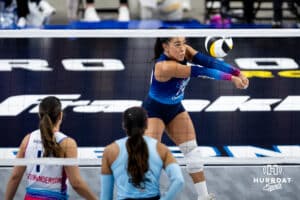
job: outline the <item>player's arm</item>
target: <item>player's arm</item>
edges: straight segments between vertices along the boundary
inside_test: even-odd
[[[158,142],[157,147],[159,153],[163,162],[165,170],[169,179],[170,179],[170,184],[167,192],[161,198],[161,200],[170,200],[175,198],[177,194],[177,193],[181,191],[184,185],[184,180],[181,169],[179,165],[169,150],[166,146]]]
[[[193,56],[191,61],[195,64],[198,64],[205,67],[210,68],[216,69],[221,71],[227,73],[231,74],[235,76],[239,76],[240,74],[240,70],[232,65],[229,64],[216,58],[214,58],[210,56],[208,56],[199,52],[196,52]],[[190,48],[192,48],[191,46]]]
[[[101,182],[100,199],[103,200],[111,200],[113,197],[114,179],[113,174],[111,168],[111,166],[114,160],[114,158],[116,154],[116,149],[118,149],[118,147],[116,143],[112,143],[112,144],[106,147],[103,154],[102,158],[101,175]]]
[[[14,197],[21,180],[26,169],[26,166],[15,166],[13,169],[12,174],[7,184],[5,195],[5,200],[12,200]],[[28,134],[28,135],[24,137],[19,148],[19,150],[16,156],[16,158],[24,158],[26,149],[30,136],[30,134]]]
[[[79,167],[77,166],[64,166],[65,171],[70,183],[72,187],[78,194],[86,199],[94,200],[98,199],[97,198],[90,189],[87,184],[82,178],[80,174]],[[77,144],[75,140],[69,137],[65,139],[60,144],[63,149],[65,153],[65,157],[68,158],[77,158]]]
[[[244,88],[248,87],[249,83],[248,79],[240,70],[233,66],[225,62],[219,60],[215,58],[211,57],[205,55],[200,53],[192,47],[188,45],[186,45],[186,59],[193,63],[201,65],[205,67],[213,68],[223,72],[228,73],[237,77],[241,79],[242,83],[241,87],[240,86],[239,80],[232,80],[236,86],[237,88]]]
[[[160,61],[155,64],[155,74],[154,72],[155,78],[159,81],[163,82],[167,81],[172,78],[187,78],[190,76],[191,70],[189,66],[181,64],[175,61]]]
[[[232,75],[221,71],[219,70],[203,67],[196,65],[194,65],[190,66],[181,64],[175,61],[162,61],[155,64],[155,78],[159,81],[163,82],[167,81],[172,78],[178,78],[199,77],[206,77],[218,80],[230,80],[232,79]]]
[[[214,69],[203,67],[196,65],[189,66],[185,65],[183,65],[174,61],[161,61],[163,62],[158,62],[155,67],[155,77],[158,81],[165,82],[169,80],[174,77],[175,78],[183,78],[192,77],[209,78],[219,80],[225,80],[232,81],[237,88],[241,89],[245,89],[248,85],[248,80],[247,78],[244,82],[242,78]]]
[[[185,56],[186,60],[189,60],[187,61],[192,62],[193,58],[198,52],[198,51],[194,49],[194,48],[187,44],[185,44],[186,50]]]

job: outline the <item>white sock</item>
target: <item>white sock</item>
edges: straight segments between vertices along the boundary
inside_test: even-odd
[[[199,198],[199,197],[203,197],[204,198],[208,196],[208,192],[207,188],[206,181],[201,181],[203,182],[199,182],[194,184],[196,191],[196,192],[198,196],[198,200]]]

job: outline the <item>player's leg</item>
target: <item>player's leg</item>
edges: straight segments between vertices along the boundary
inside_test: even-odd
[[[148,123],[147,128],[145,132],[145,136],[146,135],[153,138],[158,139],[156,140],[161,141],[162,135],[164,131],[165,127],[164,123],[161,119],[157,118],[148,118]]]
[[[180,113],[167,125],[166,129],[169,136],[172,140],[180,149],[184,155],[186,159],[191,161],[195,160],[200,157],[201,157],[201,153],[197,147],[198,147],[196,139],[196,135],[194,127],[191,119],[188,113],[185,111]],[[203,163],[197,163],[187,164],[187,170],[193,180],[195,187],[195,189],[198,195],[198,200],[211,199],[208,193],[204,174],[203,169]]]

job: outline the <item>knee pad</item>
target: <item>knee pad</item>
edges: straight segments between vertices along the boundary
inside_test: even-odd
[[[185,159],[187,163],[187,169],[188,173],[194,173],[203,171],[204,166],[202,161],[197,162],[197,159],[201,158],[202,156],[197,144],[196,140],[192,140],[187,142],[186,142],[179,145],[179,147],[181,151],[184,155]]]

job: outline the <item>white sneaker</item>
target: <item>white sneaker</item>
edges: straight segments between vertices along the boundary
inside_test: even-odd
[[[182,3],[182,7],[183,11],[190,11],[191,9],[191,4],[190,0],[183,0]]]
[[[92,6],[88,7],[85,10],[83,21],[92,22],[96,22],[100,21],[100,18],[97,13],[95,7],[90,7]]]
[[[24,28],[26,26],[27,22],[25,18],[24,17],[20,17],[18,20],[17,25],[17,27],[22,28]]]
[[[118,12],[119,12],[118,21],[128,21],[130,20],[130,16],[128,7],[126,6],[120,6]]]
[[[42,12],[45,17],[49,17],[51,15],[55,14],[56,11],[54,7],[50,5],[47,1],[43,0],[41,1],[40,1],[39,5],[38,5],[40,9],[41,7]]]
[[[208,196],[204,197],[205,198],[201,197],[198,197],[198,200],[216,200],[216,198],[214,194],[213,193],[209,193]]]
[[[36,3],[34,2],[29,2],[28,5],[29,9],[29,13],[26,18],[27,20],[27,24],[31,26],[38,27],[42,26],[45,20],[45,17],[43,13],[41,12],[40,11]]]

